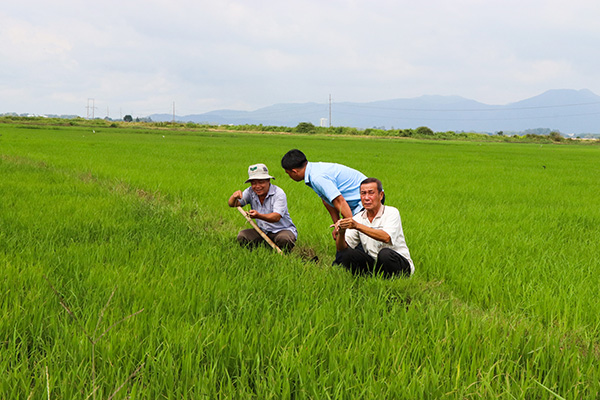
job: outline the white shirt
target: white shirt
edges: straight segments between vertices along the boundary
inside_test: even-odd
[[[377,259],[378,253],[384,248],[389,248],[397,252],[409,261],[411,268],[411,275],[414,271],[414,264],[411,258],[404,236],[399,212],[396,208],[389,206],[381,205],[378,214],[374,217],[372,223],[367,216],[367,210],[362,211],[353,216],[354,221],[370,228],[384,230],[390,237],[390,242],[386,243],[374,239],[362,233],[355,229],[347,229],[345,235],[345,240],[349,247],[354,248],[360,243],[367,254],[369,254],[373,259]]]

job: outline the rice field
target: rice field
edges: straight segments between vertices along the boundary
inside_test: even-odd
[[[600,146],[430,141],[143,129],[2,125],[0,132],[0,399],[160,399],[246,398],[265,399],[478,399],[600,399],[600,261]],[[410,279],[355,277],[332,264],[335,248],[329,229],[330,218],[316,195],[306,185],[290,180],[279,165],[281,156],[292,147],[302,149],[311,161],[340,162],[383,180],[387,204],[398,207],[416,271]],[[245,188],[248,164],[266,163],[278,186],[287,192],[289,211],[299,231],[297,250],[283,257],[265,248],[250,252],[234,243],[238,230],[250,227],[237,211],[226,206],[232,192]],[[317,254],[319,262],[309,262],[303,253]]]

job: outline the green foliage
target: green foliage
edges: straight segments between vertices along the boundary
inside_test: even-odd
[[[557,131],[551,131],[549,135],[550,140],[554,141],[555,142],[560,142],[564,141],[564,137]]]
[[[135,122],[128,122],[129,127],[136,129],[143,128],[149,130],[153,128],[175,130],[189,132],[210,130],[215,131],[263,132],[286,133],[304,133],[326,135],[389,137],[409,137],[421,139],[440,140],[448,140],[498,142],[521,142],[550,143],[554,142],[571,143],[600,144],[600,140],[591,140],[583,141],[566,139],[557,131],[553,133],[548,129],[531,129],[521,136],[514,134],[508,135],[501,131],[494,135],[470,132],[434,132],[428,127],[398,129],[370,128],[363,130],[351,127],[318,127],[308,123],[300,123],[296,128],[281,126],[271,126],[259,124],[233,125],[212,125],[207,123],[153,122],[146,119],[137,118]],[[125,127],[117,122],[100,119],[88,120],[81,118],[65,119],[37,117],[22,117],[9,115],[0,117],[0,123],[8,123],[19,122],[29,126],[46,126],[53,125],[58,126]]]
[[[118,323],[96,346],[97,398],[107,398],[123,383],[118,398],[548,398],[551,391],[565,398],[595,398],[600,390],[599,356],[600,318],[598,260],[600,228],[598,146],[541,146],[532,144],[469,142],[476,134],[447,132],[443,135],[464,140],[450,143],[427,140],[382,140],[345,136],[262,135],[208,130],[191,132],[192,126],[125,125],[90,134],[89,126],[46,127],[19,122],[3,125],[0,140],[0,266],[0,398],[48,398],[86,398],[93,392],[91,345],[48,285],[47,277],[89,334]],[[317,196],[306,185],[289,180],[277,164],[284,152],[296,146],[315,160],[340,162],[383,180],[389,204],[400,208],[407,241],[417,268],[411,279],[356,278],[331,264],[333,256],[329,217]],[[287,194],[289,210],[300,232],[298,246],[315,250],[321,263],[305,263],[295,254],[282,257],[264,248],[250,253],[235,244],[235,234],[249,225],[225,204],[232,191],[242,189],[248,164],[264,161]],[[326,127],[324,133],[341,135],[346,130]],[[144,312],[126,321],[119,320],[143,308]],[[115,287],[114,299],[105,306]]]
[[[128,122],[132,122],[133,120],[132,116],[130,115],[126,115],[123,117],[123,121]]]
[[[421,136],[433,136],[434,134],[433,130],[425,126],[420,126],[422,127],[419,127],[415,130],[416,134],[420,135]]]
[[[295,131],[295,132],[300,133],[313,133],[317,132],[315,127],[312,123],[308,122],[301,122],[296,126]]]

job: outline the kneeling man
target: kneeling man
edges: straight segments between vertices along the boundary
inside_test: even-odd
[[[333,264],[340,264],[356,274],[367,273],[382,274],[387,277],[397,274],[409,276],[414,272],[414,265],[405,241],[399,212],[396,208],[381,204],[384,195],[381,181],[375,178],[367,178],[360,183],[360,196],[364,209],[352,217],[339,220],[336,225],[340,231],[336,239],[336,258]]]
[[[258,226],[276,245],[284,251],[289,251],[294,247],[297,237],[297,230],[291,219],[287,207],[287,200],[285,192],[280,188],[270,183],[270,179],[276,179],[270,175],[265,164],[256,164],[249,167],[248,172],[249,177],[244,183],[250,182],[251,186],[243,191],[239,190],[235,191],[228,200],[228,206],[233,207],[251,205],[251,209],[247,215],[255,219]],[[255,246],[266,242],[255,229],[246,229],[239,232],[237,239],[241,245]]]

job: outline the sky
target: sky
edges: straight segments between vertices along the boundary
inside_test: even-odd
[[[89,2],[78,0],[23,0],[5,2],[0,9],[0,112],[90,116],[118,118],[128,114],[138,118],[158,113],[187,115],[222,109],[253,110],[279,103],[329,102],[364,102],[431,95],[456,95],[490,104],[507,104],[532,97],[551,89],[588,89],[600,95],[600,3],[596,0],[412,0],[251,0],[108,0]]]

